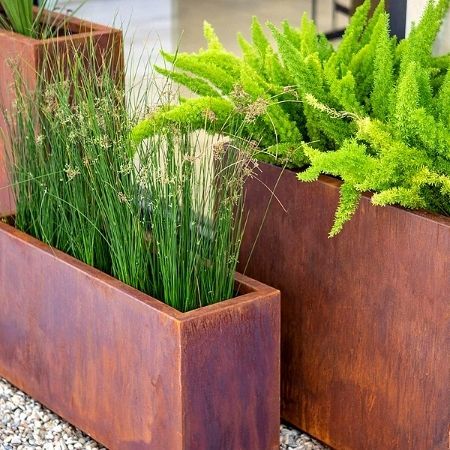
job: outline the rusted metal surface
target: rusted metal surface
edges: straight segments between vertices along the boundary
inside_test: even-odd
[[[62,253],[51,248],[5,224],[0,224],[0,375],[112,450],[275,450],[279,445],[279,338],[280,316],[278,291],[240,275],[236,278],[241,287],[241,295],[233,299],[186,313],[179,312]]]
[[[450,392],[448,388],[449,361],[448,352],[450,335],[448,309],[450,297],[450,218],[408,211],[394,207],[373,207],[365,196],[355,217],[334,239],[327,238],[339,197],[337,180],[325,176],[315,183],[300,183],[293,172],[263,164],[259,180],[249,180],[246,204],[250,214],[242,248],[240,272],[244,270],[245,264],[261,225],[273,188],[277,197],[272,201],[246,274],[282,290],[282,417],[335,448],[357,450],[446,450],[448,443]]]
[[[5,30],[0,29],[0,217],[13,214],[15,210],[13,192],[10,187],[11,181],[7,168],[11,155],[6,153],[10,139],[9,130],[4,115],[5,111],[11,112],[15,102],[15,79],[19,70],[21,79],[28,90],[33,90],[36,85],[39,73],[46,67],[62,67],[61,61],[73,60],[74,53],[81,54],[91,54],[91,49],[95,47],[96,57],[100,63],[104,57],[112,58],[112,65],[116,72],[117,79],[122,81],[124,64],[123,57],[122,31],[74,18],[69,18],[57,13],[47,13],[52,23],[56,20],[67,20],[66,26],[72,34],[44,40],[38,40]]]

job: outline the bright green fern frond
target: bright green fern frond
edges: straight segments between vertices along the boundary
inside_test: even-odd
[[[159,109],[135,126],[132,132],[132,140],[137,143],[158,133],[162,130],[174,126],[180,128],[184,127],[191,131],[202,129],[206,129],[211,132],[222,132],[228,123],[231,127],[234,106],[230,101],[223,98],[207,97],[200,98],[190,99],[179,105],[174,107],[164,107]]]
[[[293,169],[294,168],[300,168],[307,164],[308,161],[303,151],[302,143],[283,143],[281,144],[276,144],[267,148],[256,155],[256,158],[261,161]]]
[[[250,43],[245,39],[241,33],[238,33],[238,42],[243,54],[243,59],[244,63],[248,65],[257,71],[261,71],[264,65],[264,61],[262,56],[260,52]]]
[[[450,6],[450,0],[436,0],[438,1],[428,0],[427,6],[419,23],[413,27],[408,37],[398,47],[398,54],[401,60],[401,73],[406,72],[410,63],[415,62],[419,64],[423,67],[427,67],[431,65],[432,51],[435,40],[446,14],[447,14]]]
[[[287,40],[288,41],[290,42],[293,47],[299,50],[300,50],[301,46],[301,40],[300,31],[297,29],[291,26],[288,21],[287,22],[286,20],[282,22],[282,32]],[[269,25],[273,26],[272,24]]]
[[[418,141],[416,145],[422,145],[427,150],[430,157],[434,159],[440,156],[444,157],[450,161],[450,129],[443,123],[436,121],[432,115],[428,113],[424,108],[420,108],[414,111],[410,119],[411,123],[410,128],[410,134]]]
[[[340,188],[340,198],[338,207],[335,214],[335,219],[332,227],[329,233],[330,238],[335,236],[342,231],[343,227],[354,215],[358,207],[361,196],[361,193],[353,186],[344,182]]]
[[[238,77],[240,72],[240,68],[242,64],[242,60],[235,55],[225,50],[224,51],[214,50],[207,50],[199,53],[198,58],[199,61],[205,64],[213,64],[225,71],[229,76],[234,77]]]
[[[290,75],[285,69],[282,65],[277,54],[275,52],[270,46],[266,52],[265,61],[264,72],[269,83],[277,86],[284,87],[292,86],[294,83],[293,79]]]
[[[320,172],[341,178],[346,182],[356,186],[364,181],[364,179],[375,171],[377,163],[375,159],[367,153],[367,146],[358,142],[354,139],[347,139],[337,151],[331,152],[323,152],[315,150],[314,151],[309,148],[305,148],[305,153],[311,162],[311,166],[320,169]]]
[[[321,34],[318,35],[318,43],[317,41],[318,51],[319,57],[322,63],[325,63],[331,56],[335,51],[333,46],[330,41],[329,42],[325,35],[321,33]]]
[[[356,94],[356,85],[355,80],[351,72],[349,70],[346,75],[342,78],[333,82],[330,87],[330,91],[333,96],[339,103],[343,109],[351,113],[362,114],[363,110],[357,99]]]
[[[298,142],[302,140],[302,136],[299,129],[294,122],[291,121],[289,116],[277,103],[273,103],[268,106],[267,111],[263,118],[268,127],[273,129],[277,139],[277,143]]]
[[[397,132],[398,137],[408,142],[410,135],[410,119],[413,113],[419,106],[419,88],[416,76],[416,72],[418,69],[417,63],[411,62],[404,74],[400,77],[397,89],[396,103],[395,107],[393,124]]]
[[[427,168],[424,168],[415,175],[413,182],[419,186],[431,185],[440,188],[443,195],[450,195],[450,174],[445,175],[437,173],[432,171]]]
[[[291,75],[301,93],[309,93],[313,92],[320,99],[324,99],[323,79],[322,66],[318,54],[311,54],[304,58],[299,49],[297,49],[287,37],[271,24],[268,25],[274,36],[278,46],[280,54],[286,68]]]
[[[447,71],[446,75],[436,99],[436,108],[438,116],[444,125],[446,125],[450,130],[450,67]]]
[[[172,63],[177,68],[190,72],[196,76],[208,80],[213,85],[221,91],[228,94],[232,89],[235,83],[235,77],[225,70],[219,67],[211,61],[206,61],[198,55],[194,54],[180,53],[176,55],[172,55],[165,52],[161,52],[162,56],[168,61]]]
[[[305,182],[312,182],[317,180],[321,174],[321,167],[318,165],[312,164],[303,171],[297,174],[297,180]],[[321,152],[318,150],[305,143],[302,148],[303,148],[303,152],[306,158],[310,161],[317,158],[321,155]]]
[[[347,72],[347,68],[354,54],[358,52],[362,45],[361,41],[361,37],[367,22],[368,15],[370,8],[370,0],[365,0],[363,4],[359,7],[358,7],[353,15],[336,52],[336,58],[332,62],[338,71],[338,75],[342,76]]]
[[[367,25],[362,35],[361,40],[361,46],[363,46],[371,41],[373,35],[376,33],[375,28],[380,16],[386,14],[385,0],[380,0],[373,13],[369,20],[368,19]]]
[[[357,89],[356,94],[358,101],[362,104],[367,105],[373,85],[374,70],[373,70],[376,46],[376,43],[371,41],[359,50],[353,57],[349,66],[349,70],[353,75],[358,88]],[[328,67],[326,73],[330,84],[336,82],[336,72]]]
[[[155,66],[155,70],[162,75],[170,79],[171,79],[177,83],[186,87],[191,91],[199,95],[206,96],[217,97],[221,94],[215,89],[206,81],[198,77],[190,76],[184,73],[178,72]]]
[[[371,199],[371,203],[375,205],[382,206],[393,205],[395,204],[400,205],[406,208],[413,208],[413,209],[426,207],[425,201],[421,198],[419,189],[416,187],[412,187],[408,188],[404,187],[394,187],[374,194]]]
[[[270,98],[270,88],[266,82],[249,66],[244,66],[241,72],[241,84],[243,89],[250,97],[254,103],[248,104],[244,113],[249,118],[257,118],[252,111],[261,110],[259,115],[266,124],[268,130],[272,130],[279,142],[297,142],[302,140],[302,136],[295,122],[291,121],[289,116],[278,103]]]
[[[301,54],[305,57],[310,54],[314,53],[319,52],[317,30],[314,21],[309,19],[307,13],[303,13],[300,30],[300,50]]]
[[[389,19],[387,13],[381,13],[373,33],[378,36],[375,55],[373,79],[373,90],[370,99],[373,116],[381,120],[386,120],[390,112],[390,106],[393,98],[394,80],[394,65],[393,55],[389,33]]]
[[[251,99],[255,100],[258,98],[266,98],[269,94],[269,86],[266,81],[262,78],[254,68],[249,65],[243,65],[240,76],[240,80],[235,80],[240,82],[242,87],[244,91]]]
[[[253,44],[260,53],[263,58],[265,57],[266,51],[270,48],[270,44],[268,40],[260,23],[256,17],[252,18],[251,32]]]
[[[204,36],[207,42],[209,50],[210,49],[219,50],[223,50],[224,48],[220,41],[211,24],[206,21],[204,21],[203,28]]]

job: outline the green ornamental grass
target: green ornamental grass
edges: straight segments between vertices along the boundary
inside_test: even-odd
[[[39,85],[35,92],[28,92],[17,79],[17,111],[9,120],[13,159],[9,160],[17,202],[16,227],[61,250],[182,311],[186,311],[233,297],[235,293],[234,277],[244,223],[242,214],[244,180],[252,173],[254,143],[240,140],[238,136],[227,144],[199,132],[173,127],[137,146],[131,138],[132,129],[148,108],[149,86],[143,87],[136,78],[128,83],[133,87],[127,90],[114,75],[114,61],[106,56],[100,68],[95,62],[95,51],[93,46],[91,55],[76,57],[68,68],[44,65],[50,72],[41,74]]]

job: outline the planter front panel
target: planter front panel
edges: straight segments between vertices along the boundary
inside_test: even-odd
[[[241,276],[237,278],[247,293],[231,300],[183,314],[52,248],[0,222],[0,375],[112,450],[274,450],[278,442],[279,410],[279,292]]]
[[[44,246],[37,246],[33,240],[25,242],[22,234],[13,230],[5,231],[2,225],[0,232],[0,375],[45,405],[68,421],[97,439],[109,448],[118,450],[159,449],[162,442],[169,448],[181,449],[181,436],[167,430],[181,430],[180,331],[176,320],[136,298],[135,294],[116,286],[110,279],[93,269],[89,271],[58,252],[54,254]]]
[[[269,190],[276,189],[246,273],[281,290],[282,302],[282,417],[337,449],[404,450],[447,450],[450,397],[448,387],[449,361],[448,357],[449,339],[448,307],[450,287],[450,220],[443,217],[416,213],[393,207],[373,207],[365,196],[355,217],[334,239],[327,238],[339,198],[339,182],[326,176],[311,184],[298,182],[294,172],[263,164],[259,180],[249,180],[246,202],[249,217],[242,249],[240,271],[244,270],[271,197]]]
[[[67,26],[74,34],[68,36],[42,40],[31,39],[10,31],[0,30],[0,217],[11,215],[15,212],[13,190],[9,187],[11,183],[7,168],[9,156],[7,154],[9,143],[9,128],[6,123],[4,113],[13,110],[16,98],[15,91],[15,80],[18,72],[26,88],[31,90],[35,88],[40,70],[45,67],[63,67],[67,61],[73,60],[74,53],[79,55],[95,49],[97,59],[100,64],[104,55],[112,55],[113,65],[118,82],[123,82],[123,63],[122,35],[121,31],[73,18],[69,18]],[[64,20],[61,14],[51,13],[52,20]]]

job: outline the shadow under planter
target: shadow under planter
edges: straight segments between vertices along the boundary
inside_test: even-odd
[[[282,296],[282,367],[281,417],[335,448],[357,450],[446,450],[448,445],[448,425],[450,421],[448,378],[450,367],[448,352],[450,340],[448,310],[450,295],[450,218],[393,207],[378,207],[371,205],[369,196],[364,196],[356,215],[336,238],[328,238],[339,196],[339,180],[323,176],[315,183],[300,183],[294,172],[261,163],[262,173],[247,183],[246,208],[249,215],[241,255],[241,266],[239,270],[243,272],[262,222],[273,188],[279,201],[273,198],[246,273],[279,289]]]
[[[40,75],[48,68],[63,67],[74,60],[74,55],[90,55],[85,61],[90,61],[93,57],[101,64],[104,58],[108,60],[118,82],[123,82],[124,72],[123,38],[120,30],[115,29],[55,13],[45,12],[41,19],[56,25],[64,24],[65,34],[47,39],[34,39],[11,31],[0,29],[0,216],[7,216],[15,213],[15,205],[13,191],[10,187],[11,183],[7,168],[10,155],[6,153],[9,140],[9,127],[4,115],[14,109],[16,97],[15,88],[15,82],[18,75],[26,88],[34,91]]]
[[[279,291],[243,276],[235,275],[240,294],[235,298],[189,312],[182,313],[57,250],[52,248],[4,223],[0,223],[0,375],[112,450],[274,450],[279,448],[279,330],[280,324]]]

